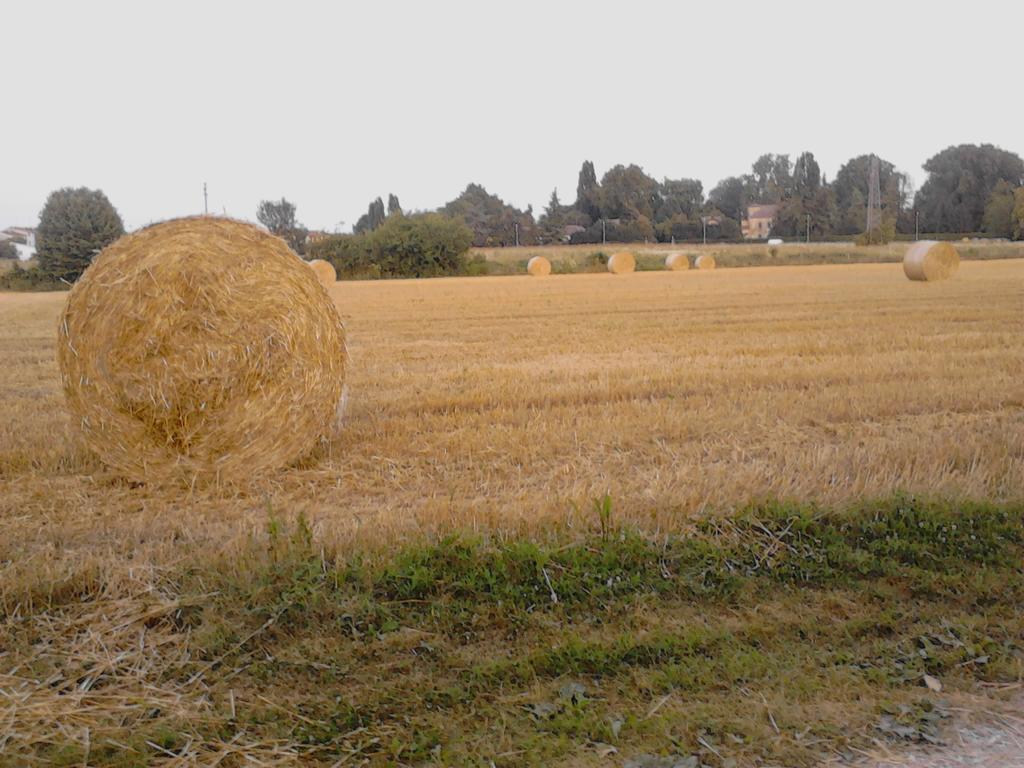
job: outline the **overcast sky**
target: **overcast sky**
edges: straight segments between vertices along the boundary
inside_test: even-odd
[[[564,203],[573,201],[580,162],[592,159],[599,176],[616,163],[639,163],[652,177],[699,177],[707,192],[721,177],[745,173],[759,154],[813,151],[828,178],[851,156],[875,151],[922,184],[924,160],[951,144],[989,142],[1024,155],[1024,98],[1020,86],[1024,4],[1018,0],[953,2],[628,2],[358,2],[47,2],[43,0],[5,0],[0,7],[0,93],[0,226],[33,225],[49,191],[66,185],[103,189],[131,229],[156,220],[203,211],[202,183],[208,182],[210,211],[253,220],[259,200],[287,196],[308,228],[349,230],[373,198],[395,192],[406,209],[437,208],[474,180],[519,208],[531,203],[538,215],[556,185]]]

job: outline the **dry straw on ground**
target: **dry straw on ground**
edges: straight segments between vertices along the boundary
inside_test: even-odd
[[[246,223],[221,218],[197,217],[165,222],[124,237],[103,251],[70,292],[59,327],[58,356],[68,407],[88,446],[116,473],[137,481],[234,479],[289,464],[304,455],[332,430],[344,383],[346,357],[344,329],[333,303],[304,263],[280,239]]]
[[[690,267],[689,259],[685,253],[669,253],[665,260],[665,268],[668,270],[675,271],[688,270]]]
[[[712,270],[716,268],[716,261],[714,256],[710,254],[701,254],[694,260],[694,268],[700,270]]]
[[[905,274],[910,280],[919,281],[936,281],[948,279],[958,270],[960,259],[956,250],[949,242],[921,241],[912,245],[907,251],[904,257],[903,264]]]
[[[613,274],[622,274],[634,272],[636,267],[636,261],[635,256],[630,252],[624,251],[615,253],[609,258],[607,266],[609,272]]]
[[[326,286],[333,285],[337,280],[337,274],[335,269],[330,262],[320,259],[315,259],[308,262],[309,267],[312,268],[320,282]]]
[[[551,272],[552,267],[550,262],[545,256],[534,256],[528,261],[527,270],[530,275],[539,277],[548,276]]]

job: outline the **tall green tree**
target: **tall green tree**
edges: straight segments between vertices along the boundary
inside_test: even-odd
[[[380,227],[386,218],[386,214],[384,204],[382,198],[378,197],[368,205],[367,213],[359,218],[353,228],[354,234],[362,234],[373,231]]]
[[[995,237],[1012,237],[1014,230],[1014,211],[1015,205],[1014,190],[1009,183],[1004,180],[999,180],[995,186],[986,204],[983,216],[983,229],[985,233]]]
[[[988,144],[976,145],[965,144],[946,148],[925,162],[924,168],[930,174],[918,193],[915,204],[921,215],[922,225],[929,232],[978,232],[982,227],[986,204],[999,181],[1005,181],[1012,187],[1024,185],[1024,161],[1016,154]]]
[[[752,167],[752,172],[749,194],[753,202],[767,204],[780,203],[791,195],[793,182],[791,166],[789,155],[764,154],[755,161]]]
[[[805,201],[811,199],[817,192],[822,185],[820,168],[812,153],[808,151],[801,154],[794,163],[792,177],[792,194]]]
[[[556,188],[552,192],[548,203],[537,222],[539,239],[544,243],[556,243],[562,240],[564,228],[568,222],[566,218],[566,207],[561,204]]]
[[[583,162],[578,178],[577,193],[574,207],[593,221],[601,217],[600,203],[601,195],[600,185],[598,183],[595,168],[592,162],[588,160]]]
[[[403,213],[402,209],[397,196],[393,194],[389,194],[387,209],[387,216],[402,215]]]
[[[1024,187],[1018,187],[1014,193],[1014,207],[1012,216],[1013,226],[1012,237],[1017,240],[1024,240]]]
[[[40,274],[52,279],[73,282],[83,273],[97,253],[124,234],[123,222],[116,210],[102,191],[83,188],[64,188],[51,193],[40,214],[40,221],[36,233],[38,267]]]

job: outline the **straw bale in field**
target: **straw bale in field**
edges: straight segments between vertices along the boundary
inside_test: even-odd
[[[947,242],[921,241],[913,244],[904,255],[903,265],[906,276],[910,279],[916,281],[935,281],[947,279],[953,276],[959,266],[959,256],[955,248]]]
[[[528,261],[527,268],[528,273],[533,276],[541,277],[550,275],[552,267],[550,262],[545,256],[534,256]]]
[[[634,255],[629,252],[617,252],[610,257],[607,264],[608,271],[614,274],[622,274],[634,272],[636,267],[636,260]]]
[[[69,293],[59,327],[58,356],[68,407],[87,444],[114,472],[136,481],[238,479],[288,464],[303,456],[334,429],[342,399],[346,364],[345,333],[338,312],[311,269],[278,238],[250,224],[222,218],[196,217],[164,222],[123,237],[101,252]]]
[[[333,285],[337,280],[337,274],[335,269],[330,262],[320,259],[315,259],[308,262],[309,267],[312,268],[320,282],[326,286]]]
[[[667,270],[675,271],[686,270],[690,269],[690,264],[689,259],[685,253],[669,253],[665,261],[665,266]]]
[[[694,268],[700,270],[712,270],[716,268],[716,261],[714,256],[710,254],[701,254],[694,260]]]

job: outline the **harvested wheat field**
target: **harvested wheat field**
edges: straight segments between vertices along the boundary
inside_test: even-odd
[[[0,295],[0,764],[241,765],[248,756],[265,764],[478,765],[656,765],[643,755],[675,756],[707,765],[814,765],[908,733],[931,739],[940,711],[970,694],[994,701],[1024,676],[1021,563],[1024,462],[1024,260],[963,262],[954,279],[934,284],[907,281],[898,264],[879,264],[569,275],[337,283],[329,288],[348,331],[350,401],[342,432],[327,448],[251,485],[179,487],[135,485],[108,473],[71,432],[55,360],[57,320],[67,294]],[[921,682],[925,673],[943,681],[945,705]]]

